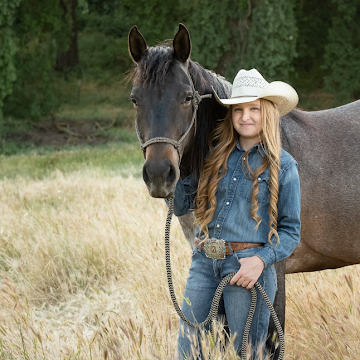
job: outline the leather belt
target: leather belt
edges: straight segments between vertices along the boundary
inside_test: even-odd
[[[226,255],[230,255],[230,250],[227,242],[224,240],[212,238],[202,243],[199,238],[195,238],[195,246],[199,249],[204,250],[207,257],[215,259],[225,259]],[[245,249],[259,247],[264,245],[263,243],[243,242],[230,242],[232,251],[244,250]]]

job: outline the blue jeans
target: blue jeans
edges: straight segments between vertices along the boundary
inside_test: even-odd
[[[236,272],[240,269],[239,259],[254,256],[260,248],[252,248],[234,252],[223,260],[219,260],[207,258],[204,251],[194,248],[192,262],[186,285],[182,310],[184,314],[191,322],[200,323],[204,321],[209,313],[211,303],[218,285],[223,278],[229,273]],[[224,288],[223,296],[225,311],[231,336],[235,334],[234,346],[236,351],[240,355],[242,343],[242,338],[251,302],[251,291],[236,285],[228,285]],[[260,347],[264,350],[270,316],[270,312],[262,296],[257,289],[257,304],[249,336],[249,340],[251,345],[251,349],[257,349]],[[192,355],[191,347],[195,347],[198,355],[197,359],[202,359],[201,352],[201,346],[192,344],[191,338],[197,333],[197,344],[200,344],[200,331],[188,326],[180,319],[179,329],[178,346],[178,355],[179,359],[192,359]],[[258,281],[266,292],[271,301],[273,303],[277,289],[276,272],[273,265],[264,269]],[[210,324],[206,326],[206,330],[210,330]]]

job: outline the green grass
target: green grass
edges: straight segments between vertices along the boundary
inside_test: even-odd
[[[141,169],[143,162],[143,156],[136,139],[130,142],[110,143],[105,145],[93,147],[74,147],[56,151],[44,148],[36,149],[19,154],[10,156],[0,155],[0,179],[21,177],[33,179],[40,179],[60,173],[85,172],[98,176],[109,175],[120,175],[125,177],[130,176],[137,177],[141,177]]]

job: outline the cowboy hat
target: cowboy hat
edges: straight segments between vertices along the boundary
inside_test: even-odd
[[[214,89],[214,94],[217,101],[227,107],[234,104],[249,102],[262,98],[272,102],[277,106],[280,116],[282,116],[290,112],[298,103],[298,95],[294,88],[285,82],[276,81],[268,83],[256,69],[247,70],[241,69],[236,76],[233,83],[231,97],[228,99],[220,99]]]

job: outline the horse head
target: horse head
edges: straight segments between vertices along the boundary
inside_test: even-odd
[[[138,137],[144,153],[145,161],[143,168],[143,178],[152,197],[166,198],[172,196],[181,171],[181,178],[192,172],[197,173],[202,167],[208,148],[208,138],[216,120],[223,118],[227,110],[214,99],[205,99],[197,111],[199,104],[203,97],[209,97],[213,88],[222,96],[227,97],[231,90],[231,85],[222,77],[202,67],[190,59],[191,45],[189,32],[184,25],[180,24],[171,46],[163,45],[148,47],[144,38],[135,25],[129,32],[129,52],[136,66],[130,76],[133,80],[133,87],[131,93],[131,99],[137,112],[135,124]]]
[[[180,24],[179,29],[173,41],[173,48],[166,46],[148,47],[144,38],[135,26],[129,31],[129,51],[133,60],[137,64],[131,96],[132,101],[137,111],[136,122],[137,132],[144,152],[145,162],[143,169],[143,178],[148,188],[150,195],[154,197],[168,197],[172,195],[180,174],[179,166],[181,159],[189,144],[194,134],[194,127],[191,123],[193,115],[194,86],[188,71],[188,63],[191,47],[190,37],[186,27]]]

